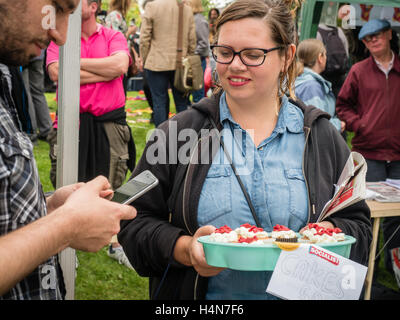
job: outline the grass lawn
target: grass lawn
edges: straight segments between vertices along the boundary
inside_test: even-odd
[[[76,252],[80,264],[77,271],[75,299],[79,300],[83,299],[94,300],[122,300],[131,299],[144,300],[149,298],[148,291],[148,279],[138,276],[136,272],[131,270],[108,257],[106,251],[106,247],[97,253]],[[151,114],[147,101],[143,100],[144,95],[134,92],[129,92],[126,107],[128,124],[130,125],[137,149],[137,161],[140,157],[144,149],[147,133],[155,126],[149,122]],[[45,192],[54,190],[49,176],[50,166],[50,162],[48,154],[49,150],[49,145],[43,141],[38,141],[38,144],[34,147],[35,156],[43,188]],[[47,93],[46,97],[49,105],[50,111],[55,112],[57,108],[57,104],[55,100],[55,94]],[[171,109],[173,112],[174,108],[171,104]],[[127,178],[131,175],[129,172]]]
[[[75,299],[80,300],[125,300],[129,299],[144,300],[149,298],[148,291],[148,279],[138,276],[136,272],[131,270],[124,266],[118,264],[118,262],[108,257],[106,253],[106,247],[96,253],[77,252],[79,263],[77,271]],[[144,149],[147,133],[155,126],[149,123],[150,115],[150,111],[147,101],[143,100],[144,95],[134,92],[129,92],[126,107],[128,123],[131,127],[137,150],[137,161],[140,157]],[[39,141],[34,150],[40,177],[45,192],[53,190],[49,176],[50,166],[50,162],[48,154],[49,150],[47,142]],[[384,259],[380,259],[378,274],[378,281],[388,287],[393,289],[398,290],[394,276],[385,270],[383,260]],[[46,95],[51,111],[56,112],[57,105],[54,99],[55,94],[48,93]],[[173,103],[173,99],[171,99],[171,112],[175,110]]]

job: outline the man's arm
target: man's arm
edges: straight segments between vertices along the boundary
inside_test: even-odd
[[[142,17],[142,23],[140,33],[140,56],[142,59],[144,65],[150,50],[150,47],[152,35],[152,30],[153,28],[151,14],[153,9],[153,5],[150,1],[146,6],[146,9],[144,14]]]
[[[128,71],[129,63],[129,57],[127,53],[121,51],[114,54],[108,57],[102,58],[81,58],[81,70],[95,74],[105,78],[110,78],[114,79],[119,77]]]
[[[136,216],[136,211],[132,206],[122,205],[105,199],[101,196],[111,188],[107,179],[103,177],[98,177],[79,188],[66,199],[65,203],[50,214],[30,224],[8,234],[0,238],[0,296],[6,292],[38,266],[42,262],[66,248],[70,247],[79,250],[95,252],[108,244],[111,237],[119,232],[120,226],[120,220],[130,220]]]
[[[194,54],[196,47],[197,42],[196,35],[196,30],[195,26],[194,19],[193,15],[190,15],[189,22],[189,28],[188,51],[188,55]]]
[[[107,82],[112,80],[116,78],[109,76],[110,77],[102,76],[97,74],[82,70],[80,70],[80,84],[82,85],[91,83],[106,82]]]
[[[108,77],[82,70],[80,70],[80,84],[82,85],[90,83],[105,82],[113,80],[116,77],[108,76]],[[51,63],[48,67],[48,72],[49,76],[52,81],[58,81],[59,63],[57,62],[53,62],[55,63]]]

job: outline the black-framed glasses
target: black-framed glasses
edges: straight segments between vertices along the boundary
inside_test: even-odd
[[[234,59],[236,55],[238,55],[243,64],[247,66],[259,66],[263,64],[265,60],[267,53],[276,50],[282,49],[284,47],[280,46],[268,49],[256,48],[246,48],[241,50],[237,52],[230,47],[221,45],[212,45],[211,47],[212,55],[216,62],[223,64],[230,64]]]

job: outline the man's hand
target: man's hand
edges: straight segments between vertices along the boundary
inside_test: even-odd
[[[143,72],[143,62],[141,58],[139,56],[135,62],[139,72]]]
[[[64,204],[67,199],[70,195],[81,187],[85,185],[85,183],[77,183],[65,186],[64,186],[57,189],[51,196],[46,199],[47,205],[47,213],[49,214]],[[100,192],[100,196],[109,200],[111,200],[113,196],[113,192],[114,193],[112,189],[108,189]]]
[[[345,131],[346,127],[346,123],[343,121],[341,121],[341,128],[340,132],[343,133]]]
[[[59,207],[64,204],[66,199],[75,191],[85,184],[83,183],[75,183],[77,184],[73,184],[65,186],[64,186],[56,190],[51,196],[46,199],[47,207],[47,213],[49,214]]]
[[[71,233],[69,244],[70,247],[79,250],[96,252],[109,243],[112,236],[118,233],[120,229],[120,221],[132,219],[136,217],[136,209],[128,205],[122,205],[103,198],[109,191],[111,186],[105,177],[99,176],[82,186],[74,192],[67,198],[60,214],[67,215],[65,219],[69,220],[69,226]]]
[[[59,62],[54,62],[49,65],[48,65],[47,69],[49,77],[53,82],[58,82],[59,64]]]

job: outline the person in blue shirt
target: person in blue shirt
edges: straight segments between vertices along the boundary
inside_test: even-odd
[[[295,82],[295,95],[307,105],[312,105],[332,115],[330,121],[338,131],[343,132],[345,128],[345,123],[339,119],[335,111],[336,99],[332,90],[332,84],[321,76],[321,74],[325,69],[327,60],[326,49],[324,45],[320,40],[314,39],[308,39],[301,41],[297,48],[298,64],[298,68],[297,70],[298,76]]]
[[[149,139],[133,175],[150,169],[160,181],[157,186],[132,203],[139,212],[134,220],[122,224],[118,239],[138,275],[149,277],[150,299],[278,299],[266,292],[272,271],[240,271],[208,265],[199,237],[211,234],[224,224],[234,229],[245,223],[256,224],[269,233],[277,223],[298,232],[310,222],[316,224],[325,204],[332,198],[336,183],[351,152],[337,130],[330,124],[328,114],[317,108],[296,101],[293,88],[296,75],[296,51],[297,35],[292,12],[298,0],[236,0],[221,13],[216,26],[216,42],[211,48],[218,74],[217,91],[160,125]],[[369,209],[365,201],[360,201],[329,216],[317,224],[329,228],[337,227],[358,240],[352,247],[350,259],[365,264],[372,235]]]

